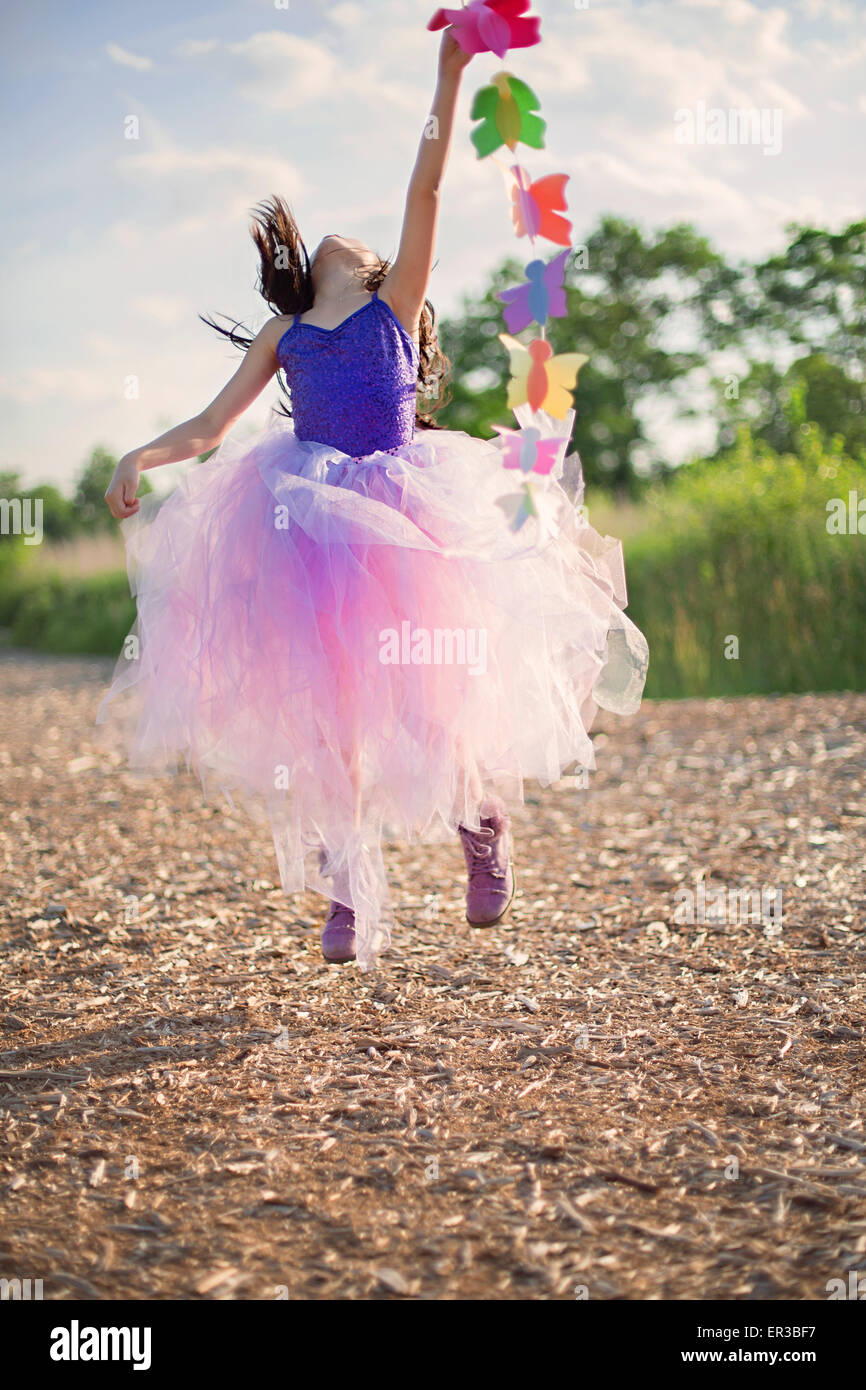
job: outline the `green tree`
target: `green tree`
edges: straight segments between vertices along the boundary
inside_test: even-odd
[[[863,349],[866,332],[866,222],[856,222],[836,234],[822,228],[790,227],[786,250],[756,263],[729,264],[692,226],[678,225],[649,235],[622,218],[605,217],[572,259],[566,276],[568,316],[549,322],[549,336],[555,351],[583,350],[590,359],[581,372],[576,398],[577,416],[572,445],[579,450],[587,480],[634,492],[646,476],[663,475],[671,468],[663,446],[653,440],[648,422],[659,407],[683,422],[713,412],[718,422],[716,457],[730,448],[741,425],[779,451],[797,450],[805,435],[803,425],[817,425],[826,436],[840,435],[848,451],[858,453],[866,440]],[[454,361],[451,404],[441,413],[442,424],[489,437],[494,423],[512,423],[506,403],[507,355],[497,336],[505,327],[496,291],[523,281],[523,264],[511,259],[494,271],[482,296],[464,299],[462,316],[443,323],[443,345]],[[746,361],[734,391],[731,376],[720,378],[717,354],[723,351]],[[537,252],[548,260],[551,247]]]
[[[58,488],[50,484],[43,484],[27,490],[26,495],[34,499],[41,499],[43,506],[43,514],[42,527],[44,536],[48,539],[56,541],[66,540],[74,534],[77,528],[77,518],[74,504],[60,492]]]
[[[855,222],[836,234],[824,229],[792,225],[787,229],[791,239],[785,251],[757,265],[754,276],[761,298],[755,306],[754,321],[761,329],[769,329],[791,343],[805,346],[811,351],[821,351],[830,360],[846,368],[853,377],[863,380],[863,352],[866,329],[866,221]]]
[[[762,440],[779,452],[799,452],[805,431],[811,426],[818,426],[825,438],[840,436],[848,453],[855,456],[866,451],[866,404],[862,382],[852,379],[841,366],[822,353],[815,352],[794,361],[785,372],[767,361],[752,363],[748,374],[739,384],[737,397],[728,400],[727,386],[720,382],[720,425],[718,439],[719,452],[724,452],[734,444],[740,426],[748,424],[754,437]]]
[[[104,448],[97,445],[78,476],[73,497],[78,527],[86,532],[112,529],[116,524],[105,503],[105,494],[117,464],[117,459]],[[152,491],[149,481],[142,474],[138,492],[140,498]]]
[[[0,497],[9,499],[21,495],[20,478],[20,472],[13,470],[0,470]]]
[[[74,490],[73,501],[79,526],[84,531],[108,529],[113,522],[105,502],[104,496],[117,464],[117,459],[104,448],[97,445],[79,473]]]
[[[717,448],[722,452],[730,447],[740,426],[746,424],[754,437],[781,451],[798,450],[804,437],[803,424],[818,425],[826,436],[840,436],[850,454],[866,449],[866,388],[863,353],[866,330],[866,222],[859,221],[836,233],[821,228],[790,227],[788,247],[752,268],[741,266],[736,299],[736,339],[749,358],[749,368],[732,395],[729,382],[717,381],[720,423]]]
[[[548,323],[549,337],[555,351],[585,351],[590,361],[581,371],[576,400],[578,414],[573,437],[588,480],[634,492],[643,477],[664,471],[668,461],[648,435],[642,411],[651,399],[681,388],[680,413],[686,416],[695,412],[684,386],[690,374],[704,365],[711,350],[729,342],[739,291],[739,274],[690,226],[680,225],[649,236],[625,219],[606,217],[571,261],[566,278],[568,315]],[[440,417],[450,427],[489,437],[494,422],[509,423],[505,394],[508,372],[508,357],[497,336],[505,328],[496,292],[523,280],[523,267],[511,259],[495,271],[483,296],[464,299],[462,317],[443,324],[443,345],[455,364],[451,403]]]

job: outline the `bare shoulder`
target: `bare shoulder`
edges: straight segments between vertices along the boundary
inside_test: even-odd
[[[270,318],[265,324],[257,336],[257,340],[275,352],[280,341],[292,323],[294,317],[289,314],[277,314]]]
[[[411,303],[399,295],[399,288],[392,279],[390,272],[384,279],[378,290],[378,296],[391,310],[395,317],[411,338],[418,341],[420,320],[423,310],[424,304]]]

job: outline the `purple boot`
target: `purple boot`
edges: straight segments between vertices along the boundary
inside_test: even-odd
[[[329,963],[341,964],[354,961],[356,957],[355,946],[355,917],[352,909],[331,900],[329,912],[321,937],[321,947],[324,960]]]
[[[467,870],[466,919],[472,926],[492,926],[501,920],[509,908],[515,892],[515,879],[511,859],[510,817],[502,800],[490,798],[484,804],[488,813],[480,817],[480,830],[473,830],[461,825],[458,830],[463,846]]]

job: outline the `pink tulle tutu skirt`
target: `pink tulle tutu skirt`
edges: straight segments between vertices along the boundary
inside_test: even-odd
[[[96,719],[140,771],[195,770],[208,793],[223,793],[268,820],[285,892],[313,889],[355,909],[358,964],[366,970],[389,941],[392,914],[381,849],[382,839],[439,839],[461,823],[477,828],[482,794],[521,800],[525,778],[548,784],[574,765],[595,766],[588,730],[598,705],[628,715],[639,705],[647,666],[646,641],[623,612],[626,596],[620,543],[596,534],[553,476],[547,485],[545,525],[533,519],[515,533],[498,503],[521,476],[503,469],[501,447],[454,431],[424,431],[395,451],[353,460],[330,446],[296,439],[291,422],[279,416],[253,440],[227,440],[206,463],[192,467],[168,499],[144,498],[140,512],[122,525],[138,615]]]

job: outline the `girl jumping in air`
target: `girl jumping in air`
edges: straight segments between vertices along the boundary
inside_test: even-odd
[[[331,900],[321,942],[325,960],[370,966],[389,940],[392,917],[381,849],[382,837],[429,841],[459,832],[467,866],[466,920],[480,928],[500,921],[515,894],[507,802],[521,801],[526,777],[550,784],[570,765],[595,766],[588,728],[599,704],[624,714],[637,708],[646,668],[646,643],[626,615],[621,548],[592,529],[553,477],[549,482],[550,519],[511,530],[501,501],[511,484],[500,444],[432,426],[448,372],[426,298],[455,111],[466,55],[446,29],[432,109],[410,181],[398,252],[392,264],[352,237],[328,234],[309,258],[291,213],[278,197],[257,208],[252,232],[261,258],[260,289],[273,314],[253,340],[227,333],[247,354],[230,382],[200,414],[121,458],[105,497],[113,515],[122,520],[138,617],[97,718],[116,725],[132,766],[145,770],[195,768],[206,791],[223,792],[268,817],[285,893],[313,889]],[[232,426],[278,371],[284,372],[292,407],[251,440],[225,440]],[[208,453],[156,511],[136,498],[141,471]]]

